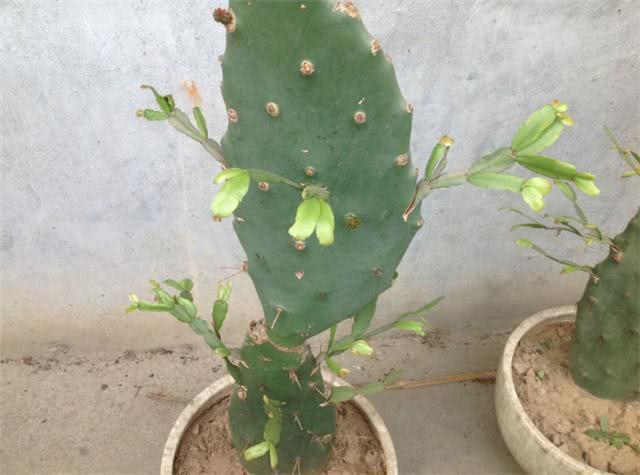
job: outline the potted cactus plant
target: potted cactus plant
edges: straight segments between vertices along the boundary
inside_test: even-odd
[[[562,265],[562,272],[585,272],[590,276],[578,305],[542,311],[527,319],[516,329],[507,342],[498,373],[496,389],[496,405],[499,424],[506,443],[519,463],[530,473],[636,473],[640,465],[640,320],[640,209],[635,214],[621,233],[612,238],[589,220],[578,203],[576,195],[569,184],[563,183],[560,188],[573,205],[575,216],[547,216],[548,220],[530,219],[514,228],[538,229],[576,236],[588,245],[598,244],[609,249],[607,257],[595,266],[582,265],[550,254],[540,246],[525,238],[515,241],[522,247],[533,250]],[[612,134],[607,131],[618,154],[631,168],[622,178],[640,176],[640,158],[636,152],[621,146]]]
[[[574,165],[539,155],[559,138],[565,126],[571,124],[566,105],[556,101],[535,112],[517,131],[512,144],[479,158],[468,170],[447,173],[448,155],[454,141],[446,135],[434,146],[421,179],[412,163],[409,147],[413,109],[401,95],[390,58],[364,26],[355,5],[349,1],[308,0],[304,1],[231,0],[229,9],[218,8],[213,16],[227,31],[227,47],[221,61],[228,128],[220,143],[210,137],[194,83],[186,86],[194,102],[193,121],[175,103],[171,95],[163,95],[148,85],[160,109],[139,110],[138,115],[152,121],[165,121],[200,144],[223,168],[213,181],[220,186],[211,206],[214,221],[233,216],[233,227],[247,255],[246,267],[262,303],[263,315],[252,322],[241,348],[232,348],[221,339],[230,295],[229,283],[221,283],[210,321],[198,315],[189,279],[152,282],[153,302],[132,295],[130,310],[166,312],[188,325],[224,360],[230,378],[213,392],[228,387],[231,394],[228,414],[231,437],[240,463],[251,473],[319,472],[326,469],[336,428],[336,404],[356,398],[367,411],[363,396],[383,389],[398,376],[394,370],[378,381],[356,388],[324,381],[321,366],[338,376],[347,374],[336,359],[347,350],[366,357],[374,351],[370,340],[391,328],[424,335],[424,322],[417,318],[435,305],[439,299],[371,330],[378,296],[392,285],[396,268],[416,232],[423,226],[419,203],[434,190],[467,184],[518,193],[535,212],[541,210],[553,183],[541,176],[524,178],[504,172],[517,165],[528,171],[572,182],[588,194],[597,193],[591,174],[577,171]],[[211,391],[198,397],[180,418],[165,450],[163,473],[172,473],[176,450],[191,421],[212,399]],[[321,352],[313,354],[307,340],[326,331],[330,335]],[[397,473],[392,445],[386,441],[386,473]],[[338,322],[352,320],[351,332],[340,338],[335,335]],[[370,422],[380,425],[376,414],[370,411]]]

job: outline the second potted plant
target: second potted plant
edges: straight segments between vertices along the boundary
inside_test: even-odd
[[[543,311],[525,320],[508,339],[500,364],[496,385],[496,409],[502,434],[513,455],[527,472],[562,474],[611,472],[616,473],[637,473],[640,469],[640,210],[635,213],[621,234],[612,239],[589,221],[579,205],[572,189],[566,184],[561,187],[574,206],[576,216],[550,216],[550,224],[534,219],[519,226],[575,235],[589,244],[598,243],[609,248],[609,254],[603,261],[593,267],[554,257],[528,239],[517,240],[519,245],[538,252],[563,265],[563,272],[583,271],[589,273],[589,280],[578,305]],[[622,147],[610,133],[616,150],[631,169],[624,177],[640,175],[640,158],[637,153]]]

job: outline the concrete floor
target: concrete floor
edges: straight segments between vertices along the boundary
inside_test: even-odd
[[[129,351],[117,354],[78,354],[68,345],[54,344],[37,354],[25,354],[23,358],[2,360],[0,366],[0,473],[5,475],[24,474],[158,474],[160,457],[165,438],[178,414],[190,399],[225,370],[202,346],[186,344],[168,348]],[[371,398],[388,425],[396,445],[401,474],[438,474],[521,473],[502,441],[496,424],[493,406],[493,384],[459,383],[419,389],[387,391]],[[507,332],[490,334],[432,334],[425,340],[397,335],[380,339],[376,344],[377,356],[371,359],[348,357],[345,364],[352,369],[351,380],[357,383],[377,378],[392,367],[405,367],[405,380],[464,371],[494,369]]]

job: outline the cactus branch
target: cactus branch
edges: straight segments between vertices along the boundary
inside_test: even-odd
[[[186,113],[176,107],[171,95],[163,96],[159,94],[153,86],[146,85],[142,85],[141,88],[151,90],[162,111],[155,111],[148,109],[138,112],[138,116],[144,117],[148,120],[165,120],[179,132],[191,138],[202,145],[202,146],[224,169],[229,166],[224,158],[221,145],[213,139],[208,137],[208,133],[206,129],[206,123],[199,106],[194,107],[194,114],[198,127],[194,126]]]
[[[217,354],[223,358],[230,374],[236,381],[240,383],[240,374],[237,366],[231,361],[231,357],[235,350],[228,348],[221,340],[219,331],[226,314],[226,304],[230,291],[230,287],[222,286],[218,299],[214,305],[213,316],[214,324],[213,328],[204,320],[197,316],[197,309],[193,302],[191,291],[194,283],[189,279],[183,279],[179,281],[167,279],[164,283],[179,292],[177,295],[171,295],[163,289],[157,281],[152,280],[151,284],[155,297],[154,302],[143,301],[133,294],[129,296],[131,304],[127,309],[127,313],[137,310],[151,312],[168,312],[178,320],[189,325],[193,332],[201,336],[209,347]],[[220,307],[224,303],[224,309]]]
[[[178,131],[184,134],[201,144],[204,149],[217,161],[221,164],[223,168],[227,168],[229,165],[224,159],[222,148],[218,142],[201,134],[201,131],[194,127],[187,115],[176,107],[173,112],[169,117],[168,122]]]
[[[510,191],[521,194],[524,201],[535,211],[541,211],[544,206],[543,197],[551,191],[551,184],[543,177],[534,177],[527,180],[502,173],[517,164],[527,170],[555,180],[570,180],[584,193],[593,197],[600,193],[594,182],[594,176],[589,173],[579,172],[573,164],[538,155],[544,150],[554,144],[562,134],[565,126],[572,125],[573,121],[566,113],[568,106],[557,101],[553,102],[534,112],[515,134],[510,147],[503,147],[475,161],[469,169],[451,173],[444,173],[448,162],[447,154],[454,140],[446,136],[442,137],[433,149],[425,170],[424,178],[418,181],[414,195],[404,211],[403,218],[406,222],[408,217],[422,200],[429,196],[433,190],[458,186],[468,182],[479,187]]]
[[[522,228],[528,228],[541,229],[554,232],[557,234],[564,232],[570,233],[579,237],[589,244],[597,242],[611,246],[614,245],[612,239],[605,235],[597,226],[587,223],[583,223],[580,219],[570,216],[545,214],[544,218],[552,220],[555,225],[547,225],[540,221],[515,208],[501,208],[502,210],[511,211],[531,221],[529,222],[516,224],[511,227],[512,231]],[[575,226],[570,223],[576,222]]]
[[[624,160],[631,170],[622,176],[624,178],[630,177],[635,175],[640,176],[640,155],[632,150],[621,145],[613,133],[607,126],[604,129],[620,158]]]
[[[555,257],[527,239],[520,239],[515,242],[521,247],[534,250],[545,257],[555,262],[563,265],[562,273],[569,273],[577,271],[585,272],[595,277],[592,267],[575,263],[575,262]]]
[[[441,296],[416,310],[408,312],[402,314],[391,322],[383,325],[367,332],[352,331],[352,333],[339,339],[330,345],[327,350],[327,357],[329,357],[340,354],[348,350],[357,340],[369,340],[387,331],[394,329],[404,329],[397,327],[398,323],[405,321],[409,318],[424,314],[428,312],[441,302],[445,298]]]
[[[631,170],[623,175],[622,178],[628,178],[634,176],[640,176],[640,155],[628,148],[623,147],[618,141],[613,133],[607,126],[604,130],[609,138],[620,158],[624,160]]]
[[[366,333],[363,337],[365,339],[370,339],[375,337],[386,331],[396,328],[397,323],[413,317],[421,315],[430,311],[441,302],[446,297],[440,296],[423,306],[415,310],[403,313],[396,319],[390,323],[381,326]]]
[[[401,370],[392,370],[386,374],[381,381],[372,382],[359,386],[336,386],[332,387],[330,396],[328,402],[336,404],[348,401],[359,395],[368,396],[390,388],[401,377]]]

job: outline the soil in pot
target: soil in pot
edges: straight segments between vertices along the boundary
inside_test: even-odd
[[[516,351],[513,362],[514,384],[523,407],[538,429],[552,442],[570,456],[600,470],[614,473],[640,475],[640,401],[629,402],[611,401],[595,397],[575,384],[569,373],[569,349],[575,327],[574,323],[556,323],[532,330],[521,341]],[[600,430],[600,420],[604,417],[610,431],[628,435],[629,442],[617,447],[604,440],[598,440],[586,434],[587,430]]]
[[[174,473],[178,475],[218,474],[223,475],[245,475],[232,444],[228,424],[228,410],[229,398],[226,397],[199,416],[188,429],[178,449],[174,465]],[[369,424],[358,408],[350,402],[337,406],[337,431],[333,446],[333,455],[326,475],[344,475],[361,474],[382,475],[386,474],[383,451]]]

